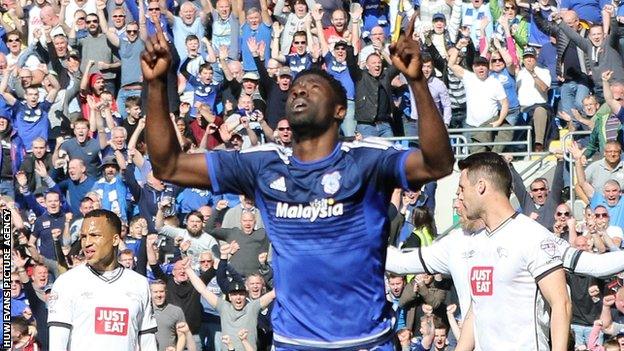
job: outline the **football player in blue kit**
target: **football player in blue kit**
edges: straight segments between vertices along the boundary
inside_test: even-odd
[[[418,104],[421,150],[401,150],[380,139],[367,139],[350,143],[339,141],[340,124],[346,113],[346,96],[341,84],[323,70],[302,71],[292,84],[286,103],[286,113],[293,135],[292,150],[270,143],[238,152],[214,151],[203,154],[186,154],[181,151],[166,106],[166,74],[172,58],[161,31],[147,41],[141,64],[148,88],[147,141],[154,173],[159,179],[187,187],[212,189],[215,193],[240,193],[255,199],[274,249],[273,262],[276,299],[272,314],[275,347],[279,350],[293,349],[392,350],[393,312],[385,297],[383,277],[388,225],[387,210],[391,192],[398,187],[415,189],[425,183],[448,175],[452,170],[454,159],[446,129],[431,96],[421,69],[420,44],[413,39],[414,17],[406,32],[391,48],[392,62],[405,76]]]

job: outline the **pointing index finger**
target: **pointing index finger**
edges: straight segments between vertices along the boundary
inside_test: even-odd
[[[406,35],[411,41],[414,31],[415,23],[417,16],[417,15],[415,12],[411,17],[410,21],[409,22],[406,34]]]

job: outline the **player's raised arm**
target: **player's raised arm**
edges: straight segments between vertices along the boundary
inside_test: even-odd
[[[390,46],[392,63],[401,71],[407,80],[417,105],[419,132],[420,151],[411,153],[407,160],[405,170],[407,178],[410,184],[417,185],[433,180],[441,178],[451,173],[454,162],[454,158],[451,148],[447,130],[429,91],[427,80],[422,72],[422,65],[420,45],[419,40],[413,38],[416,15],[413,15],[408,26],[406,33],[400,37],[398,41]]]
[[[169,115],[167,92],[167,74],[171,64],[171,53],[167,42],[161,28],[157,24],[156,29],[156,35],[149,38],[145,43],[145,50],[141,56],[141,67],[148,90],[148,97],[146,129],[146,140],[154,173],[158,179],[171,182],[183,186],[201,188],[205,188],[210,186],[207,166],[203,154],[189,154],[183,153],[180,146]]]

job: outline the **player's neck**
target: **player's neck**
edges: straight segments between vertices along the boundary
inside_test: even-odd
[[[92,265],[90,265],[92,269],[100,273],[112,271],[119,267],[120,266],[116,259],[114,259],[110,262],[99,262]]]
[[[489,201],[486,201],[487,205],[484,205],[484,209],[481,217],[485,223],[487,229],[490,231],[496,230],[499,226],[509,219],[516,212],[507,198],[502,198],[500,199],[493,199]]]
[[[337,138],[329,133],[313,138],[300,139],[293,142],[293,155],[299,160],[303,162],[313,162],[324,158],[330,155],[334,150],[338,142]]]

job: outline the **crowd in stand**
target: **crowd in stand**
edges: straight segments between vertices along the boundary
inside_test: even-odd
[[[237,194],[221,194],[164,183],[153,175],[144,134],[146,93],[139,64],[147,39],[161,27],[175,59],[167,78],[167,104],[182,150],[193,154],[218,149],[240,151],[270,142],[289,148],[293,137],[284,111],[287,93],[294,78],[305,69],[324,69],[344,86],[349,106],[340,130],[345,140],[369,137],[418,136],[418,113],[406,80],[390,62],[388,47],[415,14],[417,35],[421,42],[423,71],[443,122],[449,128],[531,126],[533,151],[544,151],[561,130],[586,131],[556,153],[566,152],[575,159],[576,185],[564,183],[565,162],[559,159],[552,182],[540,177],[527,187],[509,159],[519,210],[580,249],[598,253],[623,249],[624,203],[621,199],[624,180],[622,154],[624,107],[624,6],[602,0],[503,0],[352,0],[125,0],[2,0],[0,7],[0,209],[11,211],[13,238],[11,289],[12,336],[15,350],[48,350],[47,302],[53,279],[84,261],[79,238],[83,215],[98,207],[115,212],[125,224],[118,263],[149,278],[157,322],[159,350],[269,350],[272,342],[270,313],[275,295],[272,289],[271,244],[253,200]],[[396,343],[404,350],[452,350],[461,332],[462,320],[452,280],[440,275],[398,276],[387,274],[387,297],[396,313]],[[624,290],[621,276],[598,279],[568,274],[568,284],[573,303],[572,349],[624,351]],[[427,184],[420,192],[396,190],[391,200],[389,244],[403,249],[428,245],[438,236],[434,216],[436,209],[436,183]],[[505,129],[499,131],[477,130],[465,134],[472,145],[470,151],[517,151],[503,144],[526,137],[517,131]],[[588,205],[577,220],[566,195],[571,190]]]

